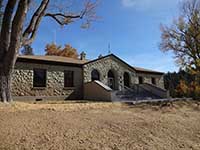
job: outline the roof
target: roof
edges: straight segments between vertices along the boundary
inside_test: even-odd
[[[146,69],[138,67],[132,66],[127,63],[115,55],[114,54],[110,54],[105,56],[89,61],[84,64],[87,64],[100,60],[111,56],[117,59],[128,66],[129,67],[139,73],[144,73],[157,74],[161,75],[165,73],[163,72],[156,71],[154,70]]]
[[[19,61],[24,62],[24,61],[28,62],[32,61],[30,62],[44,62],[48,63],[63,64],[69,64],[82,65],[88,61],[89,60],[84,60],[76,59],[68,57],[56,56],[48,56],[32,55],[20,55],[17,57],[17,61]]]
[[[143,68],[139,67],[137,67],[133,66],[137,72],[146,73],[152,73],[163,74],[165,73],[161,72],[153,70]]]
[[[133,66],[130,65],[115,55],[114,54],[110,54],[90,61],[88,60],[84,60],[76,59],[68,57],[56,56],[32,55],[20,55],[17,57],[17,61],[20,62],[27,62],[38,63],[42,63],[56,65],[73,65],[80,66],[94,62],[111,56],[115,58],[120,61],[126,65],[130,68],[134,70],[139,73],[143,73],[160,74],[165,74],[162,72],[160,72],[152,70],[142,68]]]
[[[135,68],[134,68],[130,65],[115,55],[114,54],[110,54],[105,56],[89,61],[84,64],[88,64],[102,59],[109,57],[113,57],[126,65],[130,68],[136,71]]]

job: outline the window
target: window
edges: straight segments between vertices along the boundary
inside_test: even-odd
[[[156,79],[154,78],[150,79],[152,80],[152,84],[156,85]]]
[[[124,86],[129,87],[130,87],[130,78],[129,73],[125,72],[124,75]]]
[[[139,79],[139,84],[143,84],[144,80],[143,82],[143,77],[140,76]]]
[[[100,76],[98,71],[95,69],[91,72],[91,79],[92,81],[96,80],[100,80]]]
[[[33,72],[33,87],[46,87],[46,70],[44,69],[34,69]]]
[[[64,87],[73,87],[74,85],[74,72],[72,71],[65,71],[64,74]]]

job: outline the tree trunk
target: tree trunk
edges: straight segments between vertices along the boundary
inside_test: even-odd
[[[29,5],[31,1],[29,0],[18,0],[20,1],[13,0],[9,0],[6,6],[1,32],[0,37],[0,101],[5,102],[10,102],[12,101],[11,90],[11,81],[12,71],[13,71],[16,60],[17,54],[21,46],[22,34],[24,22],[29,6]],[[16,4],[18,5],[16,11],[14,11]],[[15,15],[13,15],[13,12],[15,12]]]
[[[2,102],[6,102],[4,103],[8,102],[12,102],[11,89],[11,73],[5,74],[2,68],[0,71],[0,101]]]

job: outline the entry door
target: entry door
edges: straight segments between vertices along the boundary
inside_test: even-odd
[[[114,89],[114,78],[108,78],[108,86],[112,89]]]

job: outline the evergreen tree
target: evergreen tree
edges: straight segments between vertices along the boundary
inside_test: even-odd
[[[193,75],[192,75],[187,71],[183,70],[179,70],[179,72],[175,73],[177,72],[171,72],[173,73],[168,72],[168,73],[164,75],[164,81],[165,87],[168,91],[169,89],[170,94],[172,97],[187,96],[190,94],[188,93],[184,95],[185,94],[180,94],[181,92],[181,88],[178,88],[184,85],[183,84],[187,85],[188,86],[192,84],[195,78]]]
[[[22,50],[22,52],[21,50],[22,55],[34,55],[33,50],[33,48],[29,45],[25,45]]]

